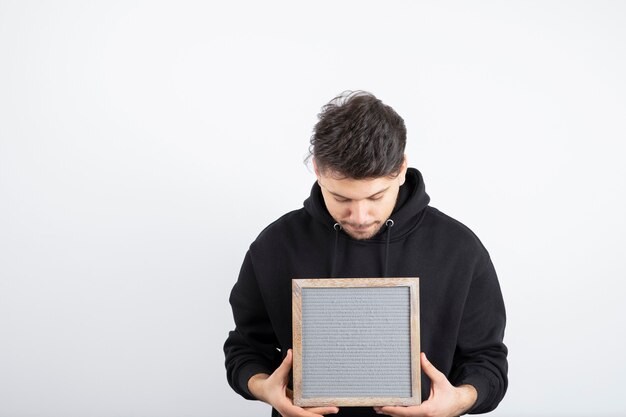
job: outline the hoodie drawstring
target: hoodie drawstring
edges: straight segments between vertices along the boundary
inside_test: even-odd
[[[335,278],[337,257],[338,249],[338,245],[339,233],[342,228],[339,223],[334,223],[333,227],[335,231],[335,237],[333,255],[330,278]],[[390,241],[391,229],[394,225],[394,221],[392,219],[388,219],[385,223],[387,227],[387,236],[385,248],[384,268],[383,273],[383,277],[387,277],[388,265],[389,249]]]
[[[383,277],[387,278],[389,250],[390,241],[391,229],[394,225],[394,221],[392,219],[388,219],[385,223],[387,227],[387,236],[385,250],[385,255],[384,266]]]
[[[336,266],[338,247],[338,243],[339,233],[341,229],[341,225],[338,223],[336,223],[332,226],[335,230],[335,240],[333,253],[333,257],[330,277],[335,279]]]

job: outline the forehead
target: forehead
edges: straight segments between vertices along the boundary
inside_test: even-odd
[[[319,174],[320,186],[330,193],[343,197],[356,200],[366,198],[381,192],[385,191],[395,183],[396,178],[390,177],[381,177],[364,179],[344,178],[339,178],[335,176]]]

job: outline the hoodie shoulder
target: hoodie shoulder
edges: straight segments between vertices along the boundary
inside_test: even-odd
[[[461,222],[442,212],[436,208],[428,206],[423,225],[427,232],[431,234],[433,244],[438,244],[453,245],[466,251],[472,251],[481,252],[487,254],[486,249],[476,234],[471,229]]]
[[[264,228],[259,234],[253,243],[253,245],[266,244],[275,245],[284,240],[290,237],[296,236],[301,233],[306,229],[306,225],[310,222],[310,217],[303,208],[301,208],[289,212],[283,215]]]

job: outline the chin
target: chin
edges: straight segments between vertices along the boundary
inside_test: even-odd
[[[364,232],[355,232],[351,230],[347,229],[344,229],[348,235],[357,240],[365,240],[369,239],[373,237],[379,232],[380,228],[375,228],[375,229],[363,231]]]

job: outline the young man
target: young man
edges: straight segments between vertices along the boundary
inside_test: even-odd
[[[317,179],[303,208],[286,214],[267,227],[250,246],[230,297],[236,328],[230,332],[224,347],[228,381],[233,389],[247,399],[259,399],[273,406],[273,415],[311,417],[335,413],[342,416],[364,416],[382,414],[397,416],[455,416],[467,413],[483,413],[495,409],[507,389],[507,350],[504,344],[505,310],[497,277],[488,253],[479,240],[467,227],[430,206],[420,171],[408,167],[405,156],[406,130],[403,119],[391,108],[369,93],[356,92],[340,95],[323,108],[311,139],[311,155]],[[324,407],[305,409],[294,406],[290,398],[289,377],[292,361],[291,282],[293,278],[348,277],[420,277],[422,405],[409,407],[342,408]]]

